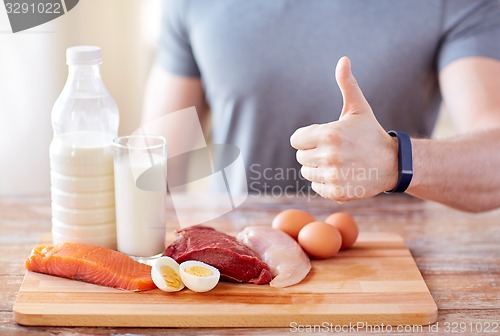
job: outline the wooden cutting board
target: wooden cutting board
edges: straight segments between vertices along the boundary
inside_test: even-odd
[[[399,235],[387,233],[362,233],[354,247],[328,260],[313,261],[313,268],[304,281],[297,285],[282,289],[272,288],[267,285],[236,284],[220,282],[214,290],[206,293],[196,293],[186,289],[176,293],[165,293],[157,289],[139,293],[129,292],[31,272],[27,272],[13,308],[16,322],[24,325],[49,326],[111,326],[160,327],[287,327],[303,325],[323,324],[344,325],[363,323],[374,325],[423,325],[434,323],[437,318],[437,307],[431,296],[410,252]]]

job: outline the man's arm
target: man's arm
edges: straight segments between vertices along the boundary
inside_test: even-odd
[[[432,200],[467,211],[483,211],[500,207],[500,102],[497,93],[500,87],[500,62],[483,58],[468,58],[453,62],[442,71],[440,78],[445,105],[452,114],[462,135],[456,138],[447,140],[412,140],[413,147],[414,177],[407,192],[421,198]],[[297,159],[303,166],[301,170],[303,176],[312,182],[312,188],[324,197],[339,201],[366,198],[394,188],[397,180],[397,143],[381,128],[350,70],[349,60],[344,58],[339,61],[336,73],[337,81],[344,97],[344,105],[341,116],[338,121],[320,125],[313,125],[299,129],[291,137],[291,145],[297,149]]]
[[[477,57],[459,59],[445,67],[439,76],[444,105],[451,114],[456,127],[460,134],[457,138],[445,140],[412,140],[414,155],[414,177],[407,192],[417,197],[437,201],[464,210],[475,212],[489,210],[500,206],[500,61]]]
[[[165,136],[167,140],[167,157],[177,157],[177,160],[169,160],[169,184],[180,185],[185,184],[190,163],[190,156],[177,156],[189,151],[206,146],[203,127],[208,116],[208,108],[204,98],[204,92],[200,78],[174,75],[157,66],[152,69],[146,86],[140,132]],[[198,117],[194,112],[186,109],[196,107]]]
[[[190,107],[195,106],[201,120],[205,119],[208,113],[208,108],[205,99],[204,92],[200,78],[196,77],[187,77],[175,75],[168,72],[158,66],[154,66],[151,71],[145,89],[142,119],[142,124],[161,117],[166,114]]]
[[[155,65],[152,70],[146,85],[141,123],[142,131],[152,134],[162,135],[167,138],[168,157],[173,156],[183,153],[189,148],[194,149],[206,146],[205,138],[201,129],[207,122],[209,110],[205,100],[203,86],[200,78],[180,76],[169,73],[160,67]],[[183,111],[175,113],[176,117],[172,118],[171,113],[193,107],[197,109],[198,117],[193,117],[192,111]]]

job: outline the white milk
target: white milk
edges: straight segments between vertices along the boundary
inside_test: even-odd
[[[116,248],[116,237],[108,233],[116,231],[115,218],[113,162],[112,143],[113,135],[106,133],[91,131],[83,131],[63,134],[54,138],[50,146],[52,213],[52,229],[54,242],[70,241],[98,245],[110,248]]]
[[[137,257],[151,257],[164,252],[165,246],[165,235],[166,227],[165,216],[166,194],[166,174],[165,159],[158,155],[152,154],[151,156],[145,153],[130,153],[131,157],[125,156],[116,159],[114,164],[115,176],[115,184],[117,236],[117,247],[118,251]],[[141,190],[141,182],[137,188],[136,181],[143,180],[146,175],[141,174],[147,174],[148,184],[154,183],[156,191],[145,190]],[[155,164],[152,169],[151,159]]]
[[[79,132],[67,133],[55,137],[50,146],[50,154],[51,166],[54,171],[69,178],[113,174],[113,161],[112,144],[113,136],[106,133],[91,131],[83,131]]]

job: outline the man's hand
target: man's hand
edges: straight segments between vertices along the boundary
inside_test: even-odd
[[[351,71],[350,60],[346,57],[342,57],[339,61],[336,68],[336,79],[342,93],[344,104],[339,120],[324,124],[307,126],[296,130],[290,139],[292,147],[297,149],[296,157],[299,163],[303,165],[301,172],[304,177],[312,182],[312,188],[323,197],[341,202],[371,197],[395,187],[398,173],[397,140],[388,135],[378,122],[369,104],[366,100]]]

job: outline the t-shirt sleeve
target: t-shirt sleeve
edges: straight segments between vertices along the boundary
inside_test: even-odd
[[[174,74],[191,77],[200,77],[200,72],[193,53],[185,20],[185,7],[188,2],[187,0],[164,0],[162,3],[162,13],[158,48],[155,63],[167,71]]]
[[[443,29],[445,30],[445,34],[438,57],[438,67],[441,71],[445,66],[453,61],[463,57],[480,56],[492,58],[500,60],[500,0],[482,0],[472,1],[468,0],[464,1],[453,0],[446,2],[444,13]]]

